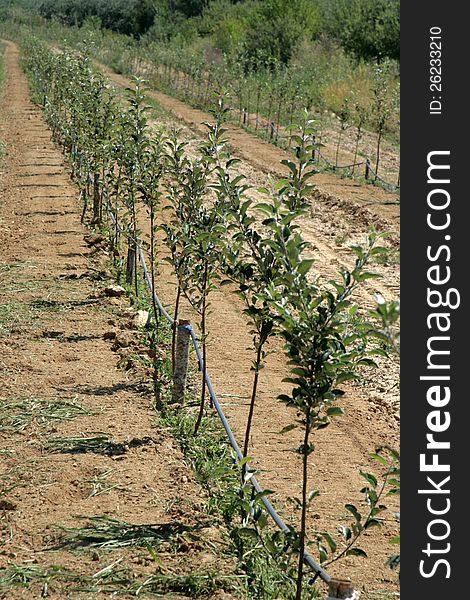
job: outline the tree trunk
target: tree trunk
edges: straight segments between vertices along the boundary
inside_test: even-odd
[[[94,224],[101,224],[101,201],[100,188],[99,190],[100,184],[100,177],[99,173],[94,173],[93,180],[93,217],[91,223]]]
[[[302,594],[303,572],[303,567],[305,547],[306,527],[307,505],[308,473],[308,445],[310,429],[310,407],[309,407],[306,414],[305,435],[304,433],[302,476],[302,503],[301,526],[300,537],[299,558],[297,575],[296,600],[301,600]]]
[[[257,394],[257,390],[261,360],[262,352],[262,344],[259,344],[255,363],[255,373],[250,403],[249,413],[246,426],[244,442],[243,457],[246,458],[248,454],[249,445],[249,441],[255,405]],[[243,465],[242,473],[244,477],[246,470],[246,465]]]

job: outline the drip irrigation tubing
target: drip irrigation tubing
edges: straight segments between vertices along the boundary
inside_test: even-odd
[[[334,169],[347,169],[366,164],[366,161],[357,162],[349,165],[336,165],[323,155],[319,149],[317,149],[316,152],[318,155],[326,164]]]
[[[153,288],[151,278],[146,263],[143,249],[138,240],[131,235],[123,228],[119,225],[113,211],[107,204],[107,210],[116,228],[130,240],[134,243],[136,248],[146,281],[150,291],[156,302],[161,313],[173,328],[175,322],[163,305],[160,299]],[[206,371],[205,376],[205,380],[211,399],[226,433],[237,459],[240,461],[244,458],[242,453],[221,406],[211,380],[209,373]],[[330,582],[331,578],[317,562],[312,557],[307,551],[304,551],[304,561],[316,574],[312,581],[319,577],[326,583]],[[290,530],[276,511],[266,496],[262,494],[261,499],[266,510],[278,527],[285,532],[289,532]],[[197,355],[199,371],[202,371],[202,354],[197,337],[192,326],[188,324],[186,327],[189,332]],[[263,494],[264,490],[254,475],[249,480],[256,493]]]
[[[385,185],[389,186],[393,189],[400,189],[399,185],[388,182],[376,173],[371,166],[370,161],[368,161],[369,169],[370,172],[375,179],[377,179]]]
[[[387,181],[380,176],[372,169],[370,159],[364,161],[358,162],[348,165],[336,165],[323,155],[318,148],[315,153],[331,168],[335,170],[344,169],[349,169],[360,166],[364,165],[368,165],[368,170],[376,180],[378,179],[384,186],[388,186],[392,190],[396,190],[400,189],[400,186]]]

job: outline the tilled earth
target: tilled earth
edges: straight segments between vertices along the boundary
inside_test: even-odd
[[[11,398],[31,397],[72,401],[95,413],[60,422],[46,429],[34,421],[24,432],[0,436],[3,480],[13,483],[4,515],[5,544],[0,549],[0,563],[32,562],[78,566],[73,554],[63,552],[53,558],[45,550],[55,525],[77,526],[75,515],[105,515],[134,523],[178,523],[212,529],[203,516],[204,496],[184,464],[173,440],[166,432],[155,430],[148,381],[139,381],[116,369],[117,358],[102,335],[128,318],[125,301],[104,299],[97,288],[84,229],[80,224],[76,189],[69,183],[60,153],[55,147],[37,109],[29,102],[26,81],[18,66],[18,51],[12,44],[7,47],[9,78],[3,102],[3,125],[0,135],[7,147],[0,226],[2,249],[2,311],[9,317],[1,322],[3,396]],[[311,486],[322,492],[309,511],[310,537],[317,531],[333,531],[346,520],[344,503],[360,503],[359,489],[365,484],[358,470],[377,472],[377,466],[366,457],[380,445],[399,446],[399,423],[397,391],[397,362],[391,362],[370,373],[370,383],[349,389],[342,403],[347,413],[318,435],[310,466]],[[319,182],[320,194],[312,203],[311,217],[301,225],[317,259],[316,270],[327,278],[336,273],[340,264],[351,260],[345,246],[362,238],[370,221],[392,232],[391,250],[397,247],[398,209],[392,197],[381,190],[329,176]],[[300,444],[300,433],[278,434],[294,417],[275,397],[285,389],[286,365],[278,343],[262,373],[259,402],[255,418],[251,452],[262,484],[276,492],[272,500],[287,521],[295,523],[299,516],[288,499],[300,495],[300,463],[292,449]],[[236,297],[225,290],[215,292],[211,303],[209,371],[234,430],[241,436],[247,408],[251,377],[251,338]],[[398,595],[397,577],[383,564],[395,548],[388,543],[397,528],[391,516],[385,527],[367,533],[362,544],[370,558],[349,557],[326,569],[333,574],[351,578],[367,599]],[[231,139],[236,154],[249,160],[244,172],[253,186],[263,185],[267,172],[279,173],[278,160],[282,152],[238,130]],[[46,447],[51,438],[76,436],[79,431],[93,436],[103,431],[111,440],[128,445],[122,456],[95,454],[51,454]],[[183,556],[178,553],[164,558],[175,572],[213,564],[216,557],[203,542]],[[361,293],[360,301],[368,306],[376,288],[389,300],[398,293],[398,266],[393,262],[376,267],[384,278]],[[204,113],[181,115],[181,103],[175,102],[176,121],[189,141],[196,142],[203,129]],[[164,302],[173,305],[175,288],[171,272],[163,265],[157,288]],[[82,568],[93,574],[112,561],[90,555]],[[113,488],[96,496],[91,492],[105,480]],[[138,554],[127,558],[140,564],[147,559]],[[132,441],[147,439],[151,441],[133,447]]]
[[[104,333],[129,326],[132,320],[127,300],[102,295],[101,269],[85,239],[88,231],[81,225],[76,189],[69,181],[61,154],[52,141],[39,109],[30,102],[26,79],[19,66],[17,48],[9,43],[6,52],[8,79],[2,103],[0,136],[7,150],[1,181],[0,232],[1,257],[0,322],[0,569],[16,565],[31,572],[57,564],[81,575],[93,576],[97,586],[105,586],[98,574],[111,565],[142,581],[152,574],[191,575],[213,572],[232,574],[233,564],[223,557],[224,533],[207,513],[205,496],[170,434],[157,426],[149,382],[130,377],[125,370],[117,369],[117,357]],[[151,524],[150,538],[158,557],[157,561],[146,547],[134,549],[124,545],[110,553],[105,548],[72,553],[71,535],[62,528],[84,528],[95,516],[103,520],[94,522],[109,528],[115,519],[136,526]],[[1,598],[70,597],[54,580],[29,587],[0,590]],[[80,449],[83,439],[104,441],[101,447]],[[97,593],[75,592],[73,597],[102,597]],[[139,332],[128,330],[136,338]]]
[[[367,383],[349,389],[341,404],[346,414],[318,435],[310,466],[312,489],[320,489],[321,495],[311,507],[309,519],[311,537],[319,531],[336,532],[338,525],[343,525],[347,516],[344,509],[345,503],[359,504],[364,481],[358,470],[377,472],[376,465],[367,455],[382,446],[399,447],[399,359],[393,358],[379,361],[379,368],[366,373]],[[310,216],[301,221],[302,234],[310,243],[309,255],[317,258],[313,270],[325,280],[337,279],[340,265],[351,265],[354,257],[347,245],[362,243],[371,224],[388,235],[383,243],[391,250],[388,259],[371,267],[381,277],[357,291],[356,299],[364,309],[373,305],[375,293],[380,293],[387,301],[399,298],[399,207],[396,197],[383,190],[325,173],[312,178],[317,188],[311,203]],[[297,524],[298,514],[293,508],[292,498],[300,496],[301,463],[292,450],[301,444],[300,430],[279,436],[280,431],[293,420],[294,414],[276,400],[278,394],[289,390],[283,380],[287,372],[280,342],[271,344],[273,352],[261,374],[258,405],[255,413],[250,452],[265,487],[275,491],[273,498],[286,520]],[[225,411],[239,439],[243,437],[252,381],[251,364],[253,360],[252,338],[243,315],[241,301],[225,287],[212,293],[211,304],[208,368]],[[398,578],[384,563],[397,550],[388,540],[397,533],[397,526],[391,515],[384,528],[367,533],[361,546],[367,551],[368,559],[349,557],[326,569],[334,575],[349,577],[363,589],[366,598],[398,593]],[[227,125],[227,133],[234,156],[243,160],[232,173],[244,175],[252,188],[250,195],[263,199],[256,189],[265,185],[267,175],[286,176],[280,161],[289,154],[231,125]],[[158,91],[148,93],[165,111],[159,111],[158,124],[179,128],[181,137],[188,142],[188,153],[193,156],[206,130],[203,123],[210,120],[210,116]],[[169,265],[162,262],[157,291],[165,305],[175,306],[176,281]],[[119,87],[129,87],[129,80],[100,65],[101,70]],[[197,320],[190,308],[183,303],[182,317]],[[391,502],[393,509],[397,510],[396,502]]]

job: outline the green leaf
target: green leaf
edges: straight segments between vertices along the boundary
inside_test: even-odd
[[[287,159],[284,159],[280,161],[281,163],[282,164],[288,167],[295,176],[297,173],[297,168],[295,164],[295,163]]]
[[[328,560],[328,553],[326,548],[318,541],[317,544],[319,555],[320,563],[322,563]]]
[[[301,275],[306,275],[311,268],[314,263],[315,263],[315,259],[305,259],[301,261],[297,267],[297,269]]]
[[[356,281],[358,282],[362,282],[366,280],[371,279],[379,278],[382,276],[381,275],[377,273],[367,272],[362,272],[356,275]]]
[[[259,203],[255,205],[255,209],[258,210],[268,216],[272,216],[274,214],[274,210],[272,205],[267,203]]]
[[[279,433],[280,434],[284,434],[289,432],[299,426],[293,422],[292,424],[288,425],[282,429]]]
[[[392,555],[386,562],[385,564],[387,565],[393,570],[397,569],[400,563],[400,555]]]
[[[350,249],[351,250],[357,255],[359,259],[363,259],[365,255],[365,251],[364,250],[361,246],[356,245],[353,245],[349,246]]]
[[[228,160],[226,164],[226,168],[228,169],[240,163],[241,161],[241,160],[236,158],[232,158]],[[242,178],[243,180],[243,177]]]
[[[308,501],[309,503],[315,498],[320,496],[320,491],[318,490],[312,490],[308,495]]]
[[[368,529],[373,526],[380,526],[383,524],[378,519],[372,518],[367,520],[364,526],[364,529]]]
[[[322,533],[321,535],[326,541],[332,553],[333,553],[336,551],[337,547],[337,545],[329,533]]]
[[[355,519],[357,523],[361,523],[360,522],[362,518],[361,514],[360,514],[355,506],[351,504],[346,504],[345,506],[346,510],[347,510],[352,514]]]
[[[344,410],[340,407],[331,407],[327,409],[327,415],[330,416],[340,416],[344,414]]]
[[[367,558],[367,555],[365,551],[359,548],[350,548],[346,553],[346,555],[353,556],[358,556],[362,557]]]
[[[371,453],[369,454],[370,458],[371,458],[377,461],[386,466],[388,463],[386,459],[382,456],[378,454],[374,453]]]
[[[361,358],[355,363],[358,365],[364,366],[377,367],[377,363],[374,360],[366,358]]]
[[[360,470],[360,475],[370,484],[375,488],[377,485],[377,480],[375,476],[369,473],[368,473],[361,471]]]
[[[336,383],[340,384],[346,381],[351,380],[355,380],[359,379],[359,376],[354,372],[350,371],[346,371],[346,372],[339,373],[336,378]]]

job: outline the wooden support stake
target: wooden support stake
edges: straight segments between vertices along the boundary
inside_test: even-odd
[[[334,578],[330,580],[329,585],[328,595],[326,600],[334,600],[338,599],[347,600],[357,600],[360,596],[360,592],[354,589],[353,583],[349,580],[341,579],[336,579]]]
[[[178,403],[182,405],[184,401],[187,374],[189,358],[189,354],[190,332],[187,326],[190,325],[190,321],[184,320],[180,320],[176,326],[177,332],[174,370],[172,396],[172,403]]]
[[[365,173],[365,179],[367,180],[369,179],[370,171],[370,160],[368,159],[366,160]]]

